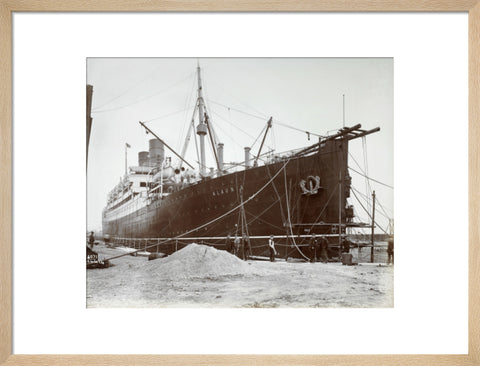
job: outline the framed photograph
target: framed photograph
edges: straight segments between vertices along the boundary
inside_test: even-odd
[[[87,307],[235,307],[239,308],[316,307],[393,307],[393,58],[88,58],[87,63],[90,120],[87,177],[87,220],[89,262],[87,274]],[[134,78],[136,73],[140,84],[119,96],[107,97]],[[120,277],[131,278],[133,273],[145,273],[127,289]],[[364,123],[348,123],[347,112]],[[317,102],[317,96],[331,96],[330,102]],[[371,176],[384,177],[383,182],[367,178],[367,170]],[[273,110],[272,116],[266,116],[261,110]],[[363,110],[365,104],[378,106],[373,109]],[[132,123],[132,114],[137,114],[139,121]],[[280,108],[278,100],[289,101]],[[116,155],[119,145],[121,149],[121,159]],[[337,293],[331,286],[345,289]],[[318,264],[306,268],[305,262]],[[340,264],[335,268],[321,264]],[[355,263],[365,268],[358,271]],[[287,122],[299,119],[305,122]]]
[[[191,3],[122,4],[104,1],[89,5],[77,2],[7,2],[1,9],[2,85],[1,89],[2,187],[0,361],[6,364],[124,364],[245,364],[373,364],[478,364],[478,192],[478,121],[479,5],[473,0],[467,3],[416,1],[399,4],[368,1],[347,5],[331,1],[296,4],[289,2],[245,4]],[[394,265],[394,237],[398,254]]]

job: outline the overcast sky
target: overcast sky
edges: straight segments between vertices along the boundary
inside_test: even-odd
[[[350,127],[360,122],[365,130],[380,127],[381,131],[366,137],[365,151],[361,138],[350,142],[349,166],[358,171],[368,169],[368,176],[393,187],[393,58],[261,58],[203,59],[199,60],[202,71],[204,97],[211,120],[220,141],[225,144],[225,162],[237,162],[243,160],[245,146],[251,146],[262,130],[270,116],[277,122],[322,135],[332,133],[342,127],[343,119],[342,95],[346,94],[345,125]],[[181,151],[196,100],[196,58],[89,58],[87,62],[87,83],[93,85],[92,123],[87,178],[87,229],[101,229],[101,212],[106,203],[106,195],[118,182],[124,172],[125,142],[132,146],[128,151],[128,166],[137,165],[138,152],[148,150],[148,141],[152,135],[147,135],[138,123],[148,121],[147,125],[179,153]],[[315,136],[309,142],[306,134],[275,124],[265,144],[278,152],[310,145],[316,142]],[[372,181],[370,185],[375,191],[382,207],[377,207],[378,224],[386,229],[389,221],[383,216],[393,217],[393,190]],[[351,171],[352,184],[365,207],[369,209],[361,195],[371,195],[364,178]],[[369,218],[352,193],[349,202],[354,205],[356,213],[363,222]],[[185,158],[192,164],[197,160],[193,139]],[[211,149],[207,147],[207,166],[215,167]],[[260,140],[252,149],[257,152]],[[167,149],[166,156],[173,156]]]

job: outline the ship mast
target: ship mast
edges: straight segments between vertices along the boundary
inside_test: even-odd
[[[202,92],[202,84],[199,64],[197,64],[198,86],[198,96],[197,100],[198,104],[199,120],[196,133],[199,135],[200,145],[200,174],[203,178],[206,174],[205,149],[205,136],[207,133],[207,127],[205,123],[204,102]]]

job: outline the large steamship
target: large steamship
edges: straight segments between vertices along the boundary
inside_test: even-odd
[[[253,255],[265,255],[268,250],[266,237],[275,235],[282,256],[300,256],[307,239],[313,234],[325,236],[331,248],[340,248],[348,226],[363,225],[353,222],[354,211],[347,200],[350,195],[351,183],[348,168],[348,141],[376,132],[380,129],[363,130],[360,125],[340,128],[336,133],[326,136],[320,136],[317,142],[309,146],[279,154],[261,153],[265,138],[272,124],[272,119],[268,120],[260,149],[256,153],[245,147],[245,158],[240,169],[236,167],[234,172],[223,160],[223,144],[218,141],[204,104],[200,67],[197,67],[198,83],[196,110],[198,121],[192,121],[183,150],[180,154],[172,149],[144,123],[140,123],[153,138],[149,141],[149,150],[138,153],[138,165],[129,167],[128,171],[108,195],[107,204],[103,211],[103,233],[117,243],[128,243],[142,238],[145,246],[153,246],[153,250],[170,253],[193,241],[215,246],[220,249],[225,249],[225,237],[244,236],[249,240]],[[194,169],[184,158],[190,136],[195,130],[200,152],[198,169]],[[207,169],[205,163],[205,143],[211,143],[217,169]],[[170,149],[175,158],[166,157],[165,149]]]

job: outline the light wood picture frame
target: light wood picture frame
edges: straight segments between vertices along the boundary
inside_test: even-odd
[[[480,201],[480,160],[479,156],[480,132],[480,0],[407,0],[401,1],[379,0],[353,0],[349,2],[337,0],[310,0],[298,1],[290,0],[226,1],[202,0],[184,1],[180,0],[158,1],[131,0],[127,1],[111,0],[84,1],[80,0],[0,0],[0,205],[0,365],[96,365],[100,364],[123,365],[143,364],[148,365],[171,365],[186,364],[219,365],[233,364],[300,365],[323,364],[350,365],[372,365],[397,364],[420,365],[430,364],[441,365],[480,365],[480,259],[479,252],[480,232],[477,225],[479,219]],[[301,12],[468,12],[469,32],[469,143],[469,300],[468,354],[464,355],[26,355],[12,354],[12,198],[12,17],[14,12],[189,12],[206,11],[223,12],[240,11],[263,12],[268,11]]]

